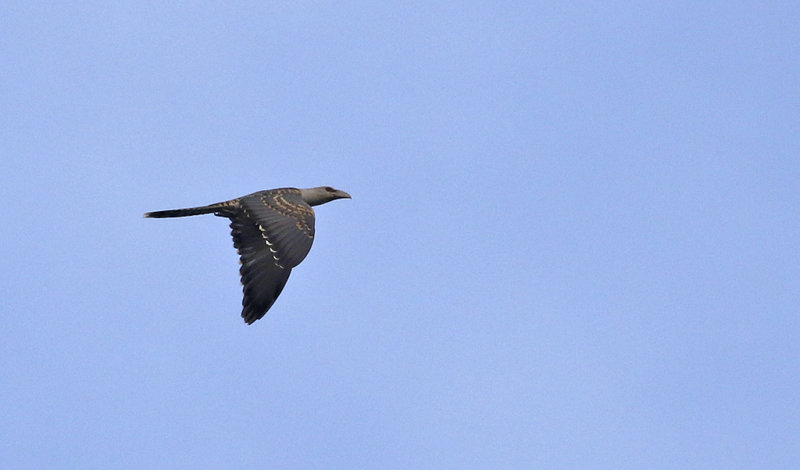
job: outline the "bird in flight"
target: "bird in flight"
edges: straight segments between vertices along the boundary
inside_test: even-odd
[[[326,186],[306,189],[282,188],[261,191],[227,201],[198,207],[150,212],[143,214],[149,218],[172,218],[212,213],[216,216],[231,219],[230,227],[234,245],[240,256],[240,274],[243,287],[242,316],[246,324],[251,324],[265,315],[280,294],[292,270],[307,256],[314,239],[315,213],[311,206],[323,204],[336,199],[350,198],[349,193]]]

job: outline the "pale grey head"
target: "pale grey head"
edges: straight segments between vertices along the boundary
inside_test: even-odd
[[[323,204],[341,198],[352,198],[349,194],[343,191],[335,189],[329,186],[322,186],[320,187],[310,188],[304,189],[300,189],[302,199],[311,206]]]

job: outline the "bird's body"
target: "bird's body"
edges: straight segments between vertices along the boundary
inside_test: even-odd
[[[234,245],[240,256],[240,273],[243,286],[242,316],[248,325],[264,316],[280,294],[291,272],[307,255],[313,242],[314,235],[315,215],[311,206],[322,204],[340,198],[350,198],[348,193],[328,187],[318,187],[309,189],[283,188],[262,191],[226,201],[199,207],[151,212],[146,213],[144,217],[159,218],[180,217],[212,213],[229,219]]]

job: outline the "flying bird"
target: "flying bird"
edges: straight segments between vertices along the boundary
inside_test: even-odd
[[[292,271],[307,255],[312,245],[315,231],[315,214],[312,206],[323,204],[336,199],[351,197],[348,193],[326,186],[306,189],[282,188],[261,191],[227,201],[198,207],[150,212],[144,213],[145,218],[172,218],[212,213],[216,216],[231,219],[230,227],[234,245],[240,256],[240,274],[243,287],[242,316],[246,324],[251,324],[265,315],[280,294]]]

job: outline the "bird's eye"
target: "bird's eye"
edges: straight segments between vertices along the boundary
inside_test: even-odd
[[[331,187],[325,187],[324,189],[329,192],[334,192],[335,190]]]

